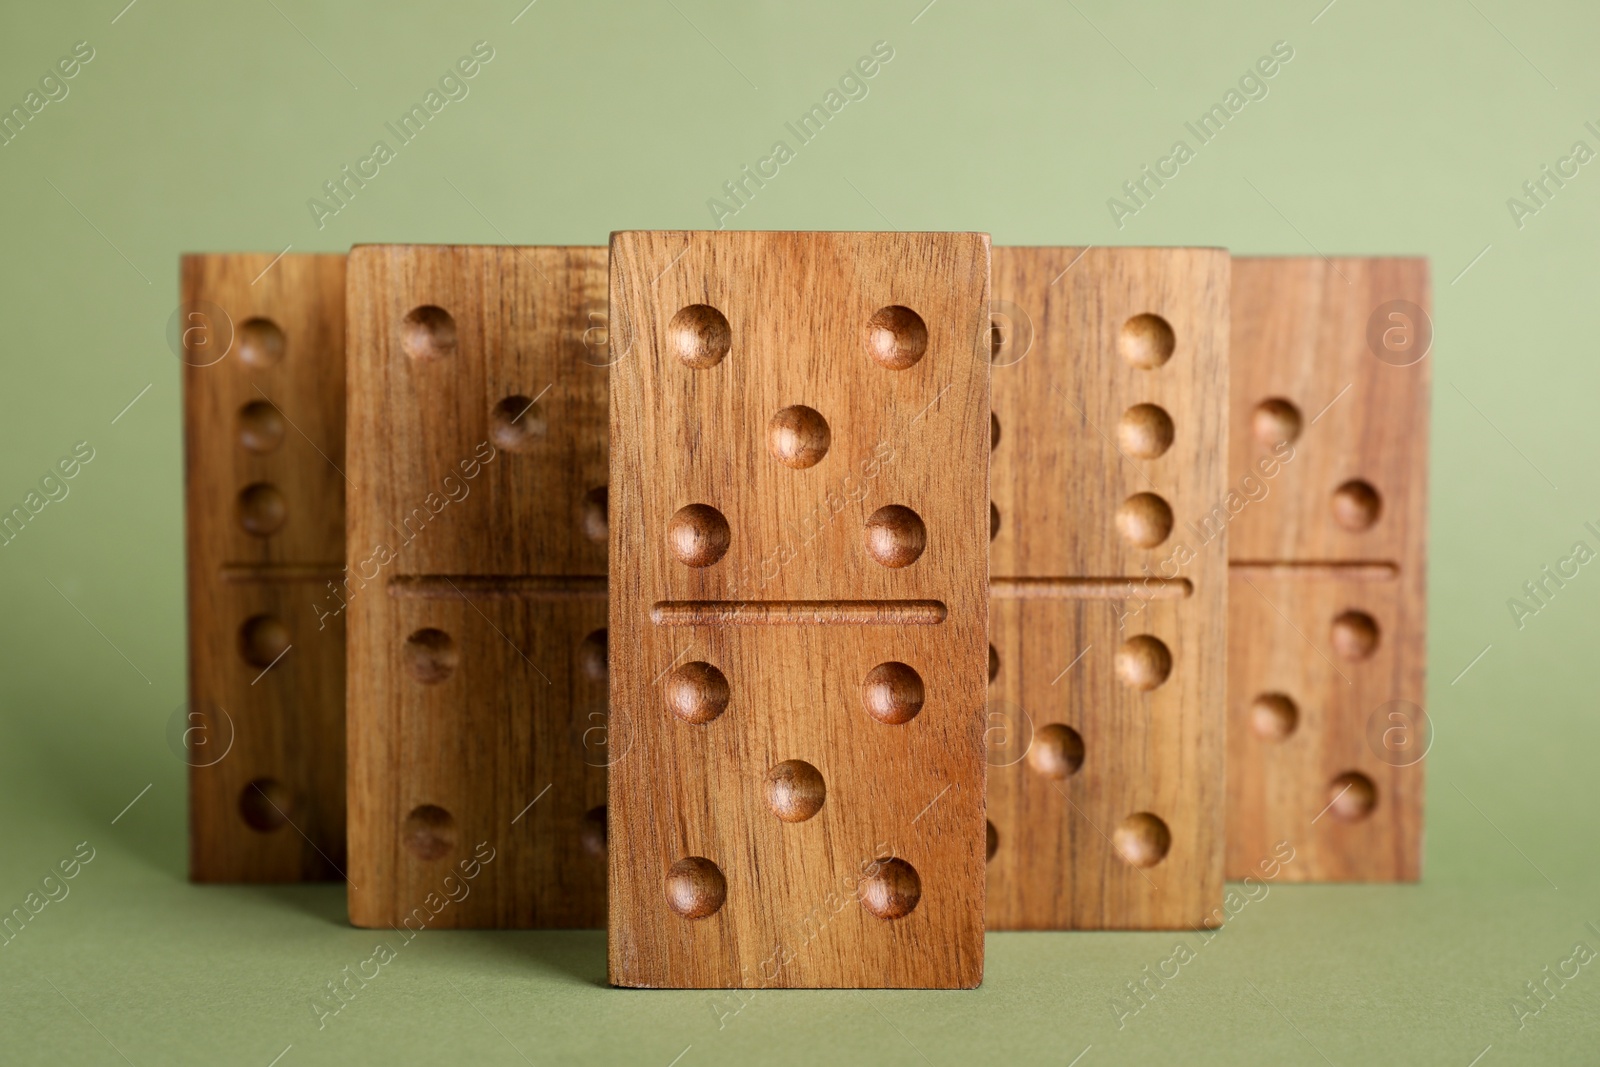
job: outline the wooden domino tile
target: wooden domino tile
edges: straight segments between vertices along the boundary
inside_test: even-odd
[[[344,749],[344,629],[342,619],[321,620],[315,610],[325,584],[340,576],[344,539],[344,255],[229,254],[182,257],[178,333],[182,337],[189,642],[189,704],[171,732],[190,766],[190,876],[199,882],[284,882],[339,878],[345,862]]]
[[[1229,256],[1218,249],[994,248],[991,603],[987,913],[989,929],[1183,929],[1220,924],[1223,882],[1225,647],[1228,530],[1205,528],[1203,519],[1225,495]]]
[[[1428,266],[1421,258],[1236,258],[1233,269],[1230,479],[1250,500],[1231,521],[1228,871],[1231,878],[1251,873],[1281,840],[1296,850],[1280,877],[1304,881],[1410,881],[1420,878],[1424,757],[1431,736],[1425,714],[1425,544],[1431,336]]]
[[[610,768],[609,977],[615,985],[653,987],[973,987],[981,980],[983,953],[983,707],[986,646],[988,367],[975,342],[987,338],[989,239],[979,234],[621,232],[611,244],[611,692],[615,738],[626,730],[628,753]]]
[[[604,339],[594,332],[606,313],[606,249],[369,245],[350,253],[349,593],[350,916],[358,927],[594,927],[605,923],[606,773],[608,746],[606,626],[607,388]]]

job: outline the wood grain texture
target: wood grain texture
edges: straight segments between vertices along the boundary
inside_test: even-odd
[[[180,325],[185,346],[183,381],[189,647],[189,705],[182,727],[190,770],[190,877],[200,882],[290,882],[340,878],[345,862],[344,749],[344,628],[339,618],[322,623],[314,609],[323,584],[341,572],[344,537],[344,255],[185,255],[180,266]]]
[[[1425,681],[1427,480],[1431,334],[1428,266],[1421,258],[1236,258],[1232,300],[1231,474],[1236,483],[1251,477],[1250,501],[1230,523],[1231,555],[1228,872],[1231,878],[1249,873],[1284,840],[1296,850],[1280,877],[1302,881],[1412,881],[1421,873]],[[1376,628],[1376,646],[1362,659],[1363,636],[1368,619]]]
[[[995,248],[993,259],[995,332],[991,480],[998,527],[992,545],[988,909],[989,929],[1159,929],[1218,925],[1223,887],[1223,774],[1227,529],[1209,530],[1197,521],[1223,499],[1227,430],[1221,401],[1228,378],[1228,255],[1218,249]]]
[[[987,337],[988,238],[972,234],[729,233],[614,233],[611,260],[612,369],[611,686],[614,737],[627,737],[628,754],[611,768],[609,975],[615,985],[662,987],[972,987],[981,980],[983,951],[983,698],[986,631],[988,363],[974,342]],[[650,612],[661,601],[938,601],[948,614],[932,625],[879,625],[848,612],[806,620],[783,608],[788,625],[745,625],[710,614],[686,626],[657,625]],[[917,525],[893,507],[914,509]]]
[[[606,616],[605,596],[606,372],[604,368],[605,248],[370,246],[351,251],[349,287],[350,357],[349,688],[351,919],[358,926],[501,927],[589,927],[603,924],[605,912]]]

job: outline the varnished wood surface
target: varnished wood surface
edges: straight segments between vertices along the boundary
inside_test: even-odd
[[[611,677],[613,741],[625,735],[628,753],[610,768],[610,979],[615,985],[665,987],[972,987],[981,979],[983,947],[983,698],[986,633],[988,362],[975,343],[987,336],[988,238],[970,234],[689,233],[615,233],[611,261]],[[659,603],[937,600],[947,615],[931,625],[875,625],[848,612],[786,618],[787,625],[744,625],[710,611],[676,627],[651,621]],[[905,689],[874,688],[869,677],[884,663],[908,665],[922,679],[921,705],[906,719]],[[911,320],[880,309],[912,308],[926,329],[925,347]],[[926,537],[912,531],[894,506],[915,510]],[[727,525],[720,526],[695,504],[717,508]]]
[[[993,273],[995,324],[991,481],[998,527],[991,549],[991,638],[988,908],[989,929],[1185,929],[1219,924],[1222,893],[1227,528],[1211,531],[1196,525],[1225,495],[1229,259],[1224,251],[1203,249],[995,248]],[[1152,640],[1166,648],[1171,671],[1162,674]],[[1171,529],[1162,529],[1154,496],[1170,510]]]
[[[430,927],[590,927],[605,917],[606,614],[605,599],[606,378],[604,348],[592,330],[605,313],[605,248],[368,246],[350,255],[350,568],[361,581],[349,596],[350,915],[360,927],[421,922]]]
[[[1425,259],[1236,258],[1232,302],[1231,477],[1239,482],[1271,451],[1271,427],[1299,427],[1275,478],[1260,479],[1266,494],[1244,508],[1231,524],[1232,584],[1230,631],[1228,874],[1242,878],[1284,840],[1297,850],[1280,877],[1302,881],[1411,881],[1421,876],[1423,761],[1428,735],[1418,712],[1425,708],[1427,475],[1431,355],[1425,355],[1430,276]],[[1377,625],[1377,644],[1366,658],[1350,659],[1339,620],[1359,611]],[[1283,697],[1295,708],[1293,730],[1283,733]],[[1349,495],[1353,481],[1371,489]]]
[[[190,877],[200,882],[286,882],[339,878],[345,864],[344,749],[344,630],[341,618],[321,619],[313,608],[342,567],[344,532],[344,255],[262,254],[188,255],[181,260],[181,327],[186,345],[183,373],[189,648],[189,704],[177,735],[184,737],[190,770]]]

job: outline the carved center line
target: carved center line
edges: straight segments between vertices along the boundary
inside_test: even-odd
[[[1388,581],[1399,577],[1399,568],[1395,563],[1386,561],[1341,561],[1307,560],[1303,561],[1229,560],[1229,569],[1233,572],[1252,572],[1292,574],[1360,581]]]
[[[743,625],[934,625],[944,622],[948,613],[945,603],[935,600],[902,600],[720,601],[658,601],[651,609],[650,618],[656,625],[671,626]]]
[[[568,599],[606,599],[608,579],[603,575],[571,576],[557,575],[397,575],[387,583],[389,597],[400,599],[462,599],[464,594],[491,600],[521,599],[563,600]]]
[[[1183,599],[1192,595],[1193,585],[1188,579],[1138,578],[1096,578],[990,577],[990,594],[992,598],[1013,599]]]
[[[337,580],[343,576],[344,566],[339,563],[224,563],[220,569],[220,574],[223,581],[230,584],[244,584],[262,582],[316,582]]]

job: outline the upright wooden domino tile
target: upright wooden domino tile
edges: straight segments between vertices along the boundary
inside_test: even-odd
[[[988,828],[988,924],[990,929],[1183,929],[1220,924],[1222,899],[1227,531],[1196,526],[1224,495],[1229,259],[1221,249],[1001,248],[994,249],[991,607]]]
[[[986,627],[988,365],[974,350],[988,317],[988,238],[974,234],[626,232],[612,235],[611,689],[615,731],[627,730],[628,754],[610,768],[609,976],[614,985],[661,987],[973,987],[982,977],[983,698]]]
[[[606,644],[606,352],[593,331],[605,314],[605,248],[372,246],[351,251],[349,284],[350,364],[349,685],[351,919],[358,926],[457,927],[593,927],[605,917]]]
[[[190,876],[200,882],[284,882],[340,878],[345,864],[344,629],[342,618],[320,619],[314,608],[326,583],[340,576],[344,539],[344,255],[227,254],[183,256],[177,328],[182,343],[189,643],[189,703],[173,732],[190,766]]]
[[[1228,873],[1233,878],[1252,873],[1281,840],[1296,850],[1279,877],[1303,881],[1412,881],[1421,876],[1423,762],[1431,735],[1425,712],[1427,475],[1431,332],[1428,265],[1422,258],[1236,258],[1232,300],[1231,476],[1237,485],[1250,478],[1261,493],[1231,523]]]

